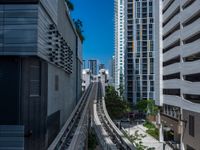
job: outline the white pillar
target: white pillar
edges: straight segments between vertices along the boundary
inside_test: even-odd
[[[179,123],[180,127],[180,150],[185,150],[185,149],[183,141],[184,127],[183,120],[182,122],[183,118],[183,111],[181,107],[180,109],[180,113],[181,117],[180,118],[180,122],[179,120],[180,124]]]
[[[164,142],[163,133],[163,127],[161,122],[160,111],[158,111],[157,118],[157,122],[159,126],[159,140],[160,142]]]

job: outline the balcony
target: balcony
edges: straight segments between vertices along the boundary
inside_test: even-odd
[[[198,0],[197,0],[193,3],[191,3],[193,4],[188,7],[183,11],[182,10],[181,17],[180,18],[182,23],[189,19],[191,17],[192,17],[193,14],[197,13],[200,9],[200,1]]]
[[[170,3],[172,3],[170,2],[174,0],[164,0],[163,3],[163,8],[164,8]]]
[[[192,54],[194,54],[200,52],[199,46],[200,40],[200,39],[198,40],[197,40],[193,42],[182,46],[182,54],[181,52],[182,57],[186,57]]]
[[[180,14],[178,14],[172,18],[169,22],[163,29],[163,35],[164,35],[170,31],[173,27],[179,23],[180,18]]]
[[[188,38],[189,37],[190,37],[195,34],[199,31],[200,31],[199,25],[200,23],[200,18],[198,19],[194,22],[192,24],[188,24],[190,25],[184,27],[181,33],[181,37],[183,40]]]
[[[166,11],[163,15],[163,20],[166,20],[171,14],[173,12],[180,6],[180,2],[177,0],[175,0],[172,4]]]
[[[176,73],[181,71],[181,64],[179,63],[175,63],[173,64],[172,64],[163,68],[163,75],[166,75]]]
[[[200,82],[192,82],[184,80],[177,79],[173,79],[171,80],[167,80],[163,82],[163,88],[166,89],[176,89],[180,88],[181,89],[181,93],[188,94],[198,95],[199,93],[200,86]]]
[[[164,62],[170,59],[179,55],[180,55],[181,51],[180,52],[180,47],[175,47],[165,53],[163,55],[163,62]]]
[[[196,60],[198,61],[188,62],[184,62],[181,67],[182,68],[184,69],[181,69],[182,74],[184,75],[188,74],[192,74],[199,73],[200,71],[200,60]]]
[[[173,44],[175,40],[176,41],[180,38],[180,34],[181,34],[180,30],[178,30],[176,31],[164,40],[163,45],[164,48],[172,44],[172,42]]]

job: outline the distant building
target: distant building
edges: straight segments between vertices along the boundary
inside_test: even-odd
[[[90,72],[94,75],[97,75],[97,60],[88,60],[88,68],[92,71]]]
[[[86,60],[83,60],[83,69],[86,69]]]
[[[109,74],[108,70],[104,69],[101,69],[99,72],[100,81],[105,84],[107,84],[109,79]]]
[[[85,91],[88,87],[92,81],[93,80],[93,76],[90,69],[83,69],[82,72],[82,91]]]
[[[109,74],[108,70],[104,69],[100,69],[102,70],[99,70],[99,74],[98,77],[102,84],[103,89],[104,87],[103,91],[105,91],[105,87],[108,86],[109,78]],[[104,95],[106,94],[104,93],[103,93]]]
[[[37,150],[42,150],[47,149],[67,120],[77,103],[81,95],[81,76],[82,60],[81,55],[82,49],[82,45],[77,34],[66,8],[65,0],[0,0],[0,6],[1,17],[0,26],[0,34],[1,32],[0,41],[0,98],[1,102],[0,107],[0,149],[14,149]]]
[[[105,64],[99,64],[99,72],[101,69],[105,69]]]

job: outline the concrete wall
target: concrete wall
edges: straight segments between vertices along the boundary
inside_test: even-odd
[[[178,120],[172,118],[165,115],[161,115],[161,121],[164,127],[165,126],[171,128],[174,132],[174,140],[178,142],[180,141],[180,134],[178,132]]]
[[[20,79],[22,79],[18,94],[20,98],[20,113],[22,113],[20,117],[20,124],[25,125],[25,137],[25,149],[39,149],[37,150],[44,149],[50,144],[66,121],[70,115],[81,95],[81,81],[82,49],[82,45],[67,10],[64,0],[43,0],[36,4],[18,4],[0,5],[0,55],[6,59],[9,64],[9,58],[4,55],[11,55],[15,58],[20,61]],[[52,62],[50,55],[57,58]],[[11,100],[17,100],[17,96]],[[14,69],[10,68],[15,74]]]
[[[81,94],[81,64],[82,66],[81,58],[77,56],[82,56],[81,51],[82,51],[80,41],[75,31],[74,26],[70,17],[67,11],[66,6],[63,0],[42,0],[39,9],[40,13],[39,18],[40,19],[39,26],[39,37],[42,41],[38,41],[39,45],[39,49],[40,54],[44,56],[45,60],[45,55],[48,45],[44,45],[44,43],[48,42],[47,37],[45,37],[45,32],[48,33],[48,24],[54,24],[60,35],[64,40],[67,44],[72,52],[71,72],[69,74],[55,65],[56,64],[50,63],[48,65],[48,116],[49,116],[58,111],[60,111],[60,127],[62,127],[65,122],[68,118],[76,104]],[[58,90],[55,90],[56,79],[54,78],[58,78]],[[48,13],[48,14],[44,11],[44,7]]]
[[[75,85],[76,80],[71,77],[72,76],[67,74],[62,70],[53,65],[49,64],[48,65],[48,110],[47,112],[48,116],[60,110],[60,128],[63,125],[71,113],[76,103],[76,83]],[[58,90],[55,90],[56,75],[57,77],[58,75]]]
[[[200,135],[200,114],[198,113],[193,112],[191,111],[183,110],[183,119],[187,121],[187,124],[186,122],[185,127],[183,135],[184,135],[183,138],[183,142],[185,146],[186,149],[187,146],[188,145],[193,148],[197,150],[200,148],[200,141],[199,143]],[[190,135],[189,134],[189,115],[195,116],[194,117],[194,123],[195,121],[194,128],[194,137]]]

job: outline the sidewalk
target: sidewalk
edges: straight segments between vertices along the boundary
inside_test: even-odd
[[[155,150],[163,150],[163,143],[160,142],[156,139],[150,135],[145,132],[146,130],[146,128],[142,125],[138,125],[132,126],[134,125],[129,126],[131,125],[127,125],[124,127],[127,132],[132,135],[134,135],[137,130],[138,130],[138,132],[139,134],[146,135],[146,137],[142,138],[143,145],[148,147],[149,148],[153,148],[154,146]],[[172,150],[172,148],[167,145],[165,146],[165,150]]]

